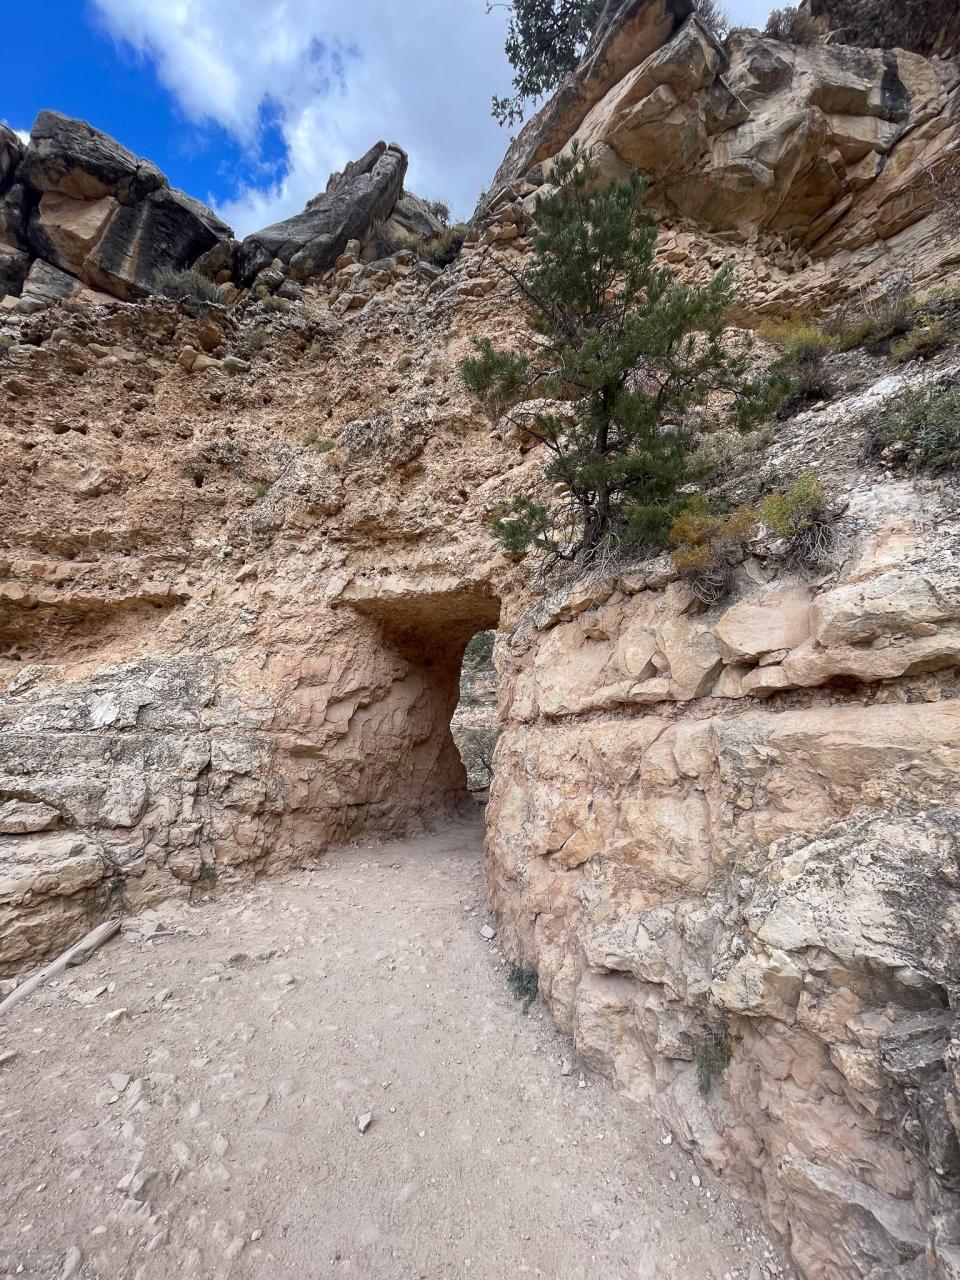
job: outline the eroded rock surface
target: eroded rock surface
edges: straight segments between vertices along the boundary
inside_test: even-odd
[[[666,555],[542,593],[530,565],[500,556],[488,524],[502,499],[541,491],[544,453],[522,424],[542,403],[490,420],[468,399],[456,369],[477,335],[519,343],[527,323],[502,269],[522,267],[543,168],[587,120],[600,149],[647,148],[655,198],[676,205],[659,241],[662,260],[688,280],[731,264],[742,317],[822,305],[898,269],[949,287],[960,258],[917,175],[952,129],[957,68],[913,54],[781,46],[746,33],[720,51],[680,4],[635,3],[597,37],[588,75],[532,128],[554,130],[542,160],[495,194],[459,256],[444,269],[399,253],[369,261],[355,235],[325,270],[310,274],[340,240],[339,184],[273,242],[249,292],[232,281],[243,248],[223,238],[204,254],[204,269],[233,287],[232,305],[103,301],[85,310],[68,306],[105,225],[163,193],[138,161],[122,181],[97,151],[63,172],[38,154],[42,199],[30,204],[17,139],[0,149],[2,225],[43,229],[66,268],[26,252],[31,291],[46,302],[3,319],[0,366],[0,974],[12,976],[75,939],[103,914],[308,862],[333,845],[413,832],[471,804],[450,728],[464,648],[473,634],[496,627],[501,727],[488,820],[487,879],[510,957],[538,972],[541,991],[587,1063],[657,1109],[673,1136],[761,1202],[806,1275],[827,1280],[954,1277],[958,1264],[958,780],[960,776],[960,517],[953,480],[910,479],[865,449],[871,415],[905,391],[957,383],[957,350],[893,368],[882,353],[849,356],[836,397],[775,424],[747,466],[763,488],[816,466],[837,503],[836,545],[815,573],[790,570],[769,540],[752,542],[728,597],[706,608]],[[357,184],[375,209],[422,235],[429,211],[400,191],[400,151],[377,150],[341,181]],[[24,251],[8,238],[0,264],[16,280]]]

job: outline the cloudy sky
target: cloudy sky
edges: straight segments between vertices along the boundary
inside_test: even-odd
[[[502,51],[507,17],[503,6],[488,12],[483,0],[283,0],[44,0],[39,24],[35,5],[11,5],[4,15],[5,46],[19,53],[7,62],[0,92],[0,120],[27,131],[40,108],[49,107],[86,119],[159,165],[174,183],[213,206],[241,234],[299,210],[325,184],[327,176],[381,138],[398,142],[411,154],[407,186],[425,196],[447,200],[459,217],[467,214],[499,163],[510,136],[489,117],[490,96],[508,90],[512,74]],[[741,25],[763,25],[771,0],[727,0],[730,19]]]

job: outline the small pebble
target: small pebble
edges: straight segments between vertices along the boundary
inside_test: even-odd
[[[356,1119],[357,1128],[362,1135],[368,1130],[372,1122],[372,1113],[368,1112],[359,1115]]]

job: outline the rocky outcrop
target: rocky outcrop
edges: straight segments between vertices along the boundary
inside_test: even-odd
[[[960,1048],[954,1004],[957,974],[960,724],[956,679],[960,658],[960,523],[951,507],[934,533],[915,494],[891,485],[858,493],[846,516],[850,539],[842,572],[817,581],[784,577],[747,562],[736,597],[707,610],[661,565],[545,601],[498,649],[504,729],[497,751],[488,824],[487,868],[498,913],[524,963],[537,969],[551,1007],[587,1061],[657,1109],[680,1140],[754,1185],[807,1276],[840,1278],[926,1274],[925,1253],[941,1276],[952,1276],[960,1228],[958,1124],[952,1063]]]
[[[378,142],[359,160],[348,165],[342,174],[332,174],[325,192],[312,199],[301,213],[246,237],[239,248],[238,259],[239,280],[246,285],[263,269],[278,258],[293,278],[301,280],[320,275],[335,263],[350,240],[358,238],[372,223],[389,219],[401,195],[407,166],[407,155],[397,145]]]
[[[0,172],[0,195],[6,182],[3,204],[4,235],[11,252],[3,254],[0,289],[14,297],[26,286],[27,298],[42,306],[49,295],[31,288],[32,272],[22,270],[24,259],[46,265],[81,285],[121,298],[142,297],[152,291],[158,270],[186,268],[231,232],[211,211],[182,192],[173,189],[160,171],[88,124],[45,110],[35,123],[28,146],[18,154],[0,137],[0,170],[6,165],[6,178]]]
[[[835,41],[871,48],[906,49],[929,57],[954,58],[960,55],[960,13],[952,0],[901,0],[896,5],[884,0],[806,0],[806,6],[813,17],[821,19]]]
[[[487,876],[509,958],[538,971],[540,990],[587,1064],[654,1108],[675,1139],[752,1193],[785,1237],[804,1275],[822,1280],[948,1279],[958,1271],[958,853],[960,754],[960,517],[954,480],[908,479],[866,449],[870,417],[894,397],[960,378],[956,350],[892,369],[881,354],[839,356],[840,397],[766,426],[740,476],[753,495],[817,466],[839,513],[834,551],[816,571],[796,572],[761,538],[747,545],[729,596],[707,608],[666,555],[542,593],[531,565],[498,554],[489,523],[502,500],[541,487],[544,454],[517,414],[488,420],[467,397],[457,370],[476,336],[519,347],[529,333],[507,273],[522,270],[544,168],[578,130],[588,130],[607,172],[645,155],[664,218],[660,257],[686,280],[731,265],[742,315],[798,311],[883,282],[892,267],[950,285],[960,256],[922,200],[921,172],[951,129],[957,69],[913,54],[783,45],[742,33],[721,50],[677,2],[610,5],[580,89],[540,118],[547,154],[494,194],[459,256],[443,269],[348,239],[329,268],[311,276],[357,208],[422,236],[432,214],[400,188],[401,153],[389,146],[357,163],[289,227],[247,246],[257,273],[234,307],[145,302],[13,311],[0,324],[0,977],[17,974],[75,939],[105,912],[309,862],[335,843],[397,837],[472,803],[450,728],[468,638],[496,626],[500,725],[488,819]],[[16,179],[26,162],[14,138],[0,199],[1,218],[73,267],[95,257],[104,201],[111,220],[162,195],[145,166],[115,163],[92,142],[66,167],[37,150],[34,188]],[[29,271],[31,297],[74,297],[81,278],[13,238],[4,271]],[[245,248],[222,238],[197,260],[228,285]]]
[[[650,179],[652,203],[680,229],[692,227],[750,244],[768,272],[776,263],[768,300],[819,306],[835,301],[838,293],[874,287],[893,259],[913,266],[918,276],[937,279],[960,258],[960,243],[940,223],[931,172],[956,138],[960,116],[960,70],[955,64],[899,50],[857,49],[821,43],[793,47],[749,32],[735,31],[722,48],[694,16],[651,51],[642,41],[612,83],[597,73],[589,52],[572,77],[579,87],[576,109],[563,107],[570,95],[567,87],[523,130],[493,186],[489,208],[504,184],[526,176],[535,183],[548,176],[551,158],[580,142],[606,177],[621,177],[635,166]],[[632,18],[661,15],[658,1],[631,7]]]

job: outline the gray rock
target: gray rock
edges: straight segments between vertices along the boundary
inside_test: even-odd
[[[78,287],[77,279],[54,266],[40,259],[35,259],[22,286],[21,300],[17,310],[28,312],[42,309],[63,298],[70,297]]]
[[[30,258],[26,251],[0,244],[0,297],[7,295],[19,295],[29,270]]]
[[[90,200],[111,194],[123,204],[135,204],[168,184],[166,178],[155,165],[138,157],[113,139],[83,121],[70,118],[54,111],[44,111],[39,114],[31,132],[30,142],[22,159],[19,178],[38,191],[56,191],[79,200]]]
[[[13,799],[0,805],[0,834],[20,834],[48,830],[57,825],[60,816],[57,810],[43,803],[33,803]]]
[[[372,1113],[368,1112],[358,1116],[356,1121],[359,1132],[363,1134],[368,1130],[372,1122]]]
[[[490,925],[485,925],[481,927],[480,932],[481,937],[488,941],[494,939],[496,936],[496,931]]]
[[[247,284],[275,259],[280,259],[293,278],[302,280],[319,274],[333,265],[351,239],[359,237],[372,223],[389,217],[400,197],[407,166],[407,155],[396,145],[379,142],[359,160],[348,165],[343,173],[332,176],[325,191],[312,199],[301,213],[252,234],[242,241],[238,255],[238,271],[242,283]]]
[[[442,225],[430,210],[426,201],[410,192],[403,192],[396,204],[391,215],[391,221],[404,230],[423,239],[431,239],[441,234],[444,229]]]
[[[120,208],[110,223],[106,233],[85,262],[85,276],[95,285],[125,299],[152,293],[157,272],[163,269],[179,270],[192,265],[200,255],[231,235],[231,230],[203,205],[178,190],[166,188],[153,192],[136,206]]]
[[[14,173],[22,159],[24,151],[24,145],[20,138],[6,126],[0,123],[0,192],[4,191],[13,181]]]

